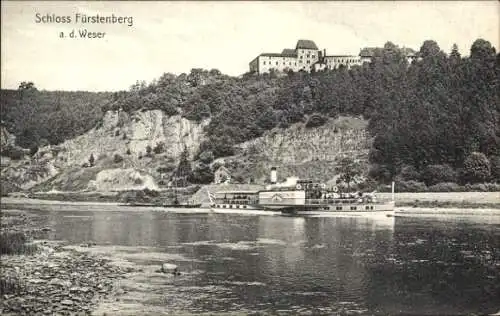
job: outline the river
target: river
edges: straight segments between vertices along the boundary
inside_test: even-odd
[[[136,311],[198,313],[203,311],[217,313],[238,311],[244,313],[380,315],[431,315],[488,314],[500,311],[500,223],[486,219],[401,217],[381,219],[357,218],[312,218],[210,214],[181,214],[141,209],[134,211],[116,206],[108,206],[94,205],[89,212],[85,206],[44,205],[18,205],[17,208],[45,215],[43,224],[53,229],[46,234],[48,239],[68,241],[76,245],[91,241],[97,243],[92,249],[103,254],[116,257],[144,267],[143,273],[137,273],[120,284],[125,291],[120,301],[109,306],[108,312],[135,308]],[[177,264],[183,275],[176,277],[163,275],[154,271],[164,262]]]

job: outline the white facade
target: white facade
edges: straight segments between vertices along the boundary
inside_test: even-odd
[[[313,67],[313,66],[319,59],[320,53],[314,42],[307,40],[299,40],[295,49],[284,49],[282,53],[262,53],[249,63],[250,71],[261,74],[264,73],[268,73],[272,71],[282,72],[286,72],[290,70],[296,72],[301,70],[309,72]]]
[[[349,69],[354,66],[359,66],[367,62],[370,62],[375,52],[378,48],[373,47],[363,48],[358,55],[326,55],[326,49],[322,52],[318,49],[314,42],[309,40],[299,40],[295,49],[284,49],[282,53],[263,53],[250,62],[250,71],[259,74],[268,73],[272,71],[281,72],[286,72],[290,70],[295,72],[302,71],[310,72],[313,68],[316,71],[328,69],[330,70],[337,69],[342,65]],[[416,54],[414,50],[402,47],[409,64],[416,59]]]

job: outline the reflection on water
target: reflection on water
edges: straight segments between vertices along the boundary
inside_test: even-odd
[[[405,218],[368,219],[364,218],[320,218],[237,216],[222,214],[180,214],[144,211],[140,212],[48,211],[47,223],[55,229],[48,238],[68,240],[76,244],[93,240],[99,245],[120,245],[113,251],[121,251],[122,257],[139,264],[156,265],[166,261],[178,264],[184,273],[182,277],[173,279],[160,274],[138,275],[128,280],[130,289],[124,299],[166,311],[184,310],[190,312],[208,311],[219,312],[225,311],[302,313],[325,314],[355,312],[361,314],[445,314],[490,313],[497,312],[500,306],[495,301],[500,295],[500,232],[498,224],[478,221]]]

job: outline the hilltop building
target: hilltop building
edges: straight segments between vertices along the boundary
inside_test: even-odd
[[[343,66],[349,69],[354,66],[359,66],[366,62],[370,62],[376,51],[379,48],[369,47],[361,49],[359,55],[327,55],[326,50],[320,51],[314,41],[310,40],[300,39],[297,43],[295,49],[286,48],[280,53],[263,53],[252,60],[249,64],[250,72],[261,74],[273,71],[282,72],[295,71],[304,71],[309,72],[312,70],[318,71],[326,69],[336,69]],[[411,63],[417,56],[416,52],[412,49],[403,47],[402,49],[407,57],[408,62]]]
[[[285,72],[291,70],[296,72],[302,70],[309,72],[320,57],[320,51],[314,42],[310,40],[298,40],[295,49],[290,49],[286,48],[280,53],[262,53],[249,63],[251,73],[252,71],[261,74],[270,72],[272,68],[276,71]]]

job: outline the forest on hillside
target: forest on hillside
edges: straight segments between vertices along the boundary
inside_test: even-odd
[[[67,100],[46,107],[43,114],[33,110],[40,106],[43,92],[29,91],[33,95],[26,99],[24,91],[10,92],[18,96],[9,98],[15,107],[2,108],[2,117],[15,128],[15,134],[21,137],[21,145],[39,145],[40,138],[52,143],[57,143],[93,127],[105,111],[121,109],[128,112],[137,110],[160,109],[169,115],[180,114],[191,120],[211,119],[207,129],[208,140],[202,144],[198,157],[219,157],[234,154],[234,145],[259,136],[275,127],[285,127],[297,122],[304,122],[308,128],[321,125],[330,117],[341,115],[362,116],[369,120],[369,130],[375,140],[369,157],[372,167],[370,177],[383,183],[394,180],[422,182],[428,185],[444,182],[483,182],[500,180],[500,98],[499,94],[500,56],[488,41],[478,39],[471,46],[469,56],[463,58],[455,45],[447,54],[432,39],[423,43],[418,53],[418,59],[409,66],[403,51],[390,41],[376,51],[371,63],[349,69],[343,68],[312,73],[305,72],[281,74],[275,73],[260,75],[248,73],[240,77],[232,77],[222,74],[217,70],[194,69],[188,74],[175,75],[167,73],[150,83],[138,82],[127,91],[94,96],[93,103],[77,101],[73,105]]]
[[[74,92],[66,91],[39,91],[33,82],[22,82],[17,90],[0,90],[1,103],[0,112],[2,123],[8,131],[16,136],[16,144],[22,147],[36,150],[38,147],[50,144],[57,144],[86,132],[97,124],[103,118],[102,107],[110,101],[111,93],[78,91]]]

